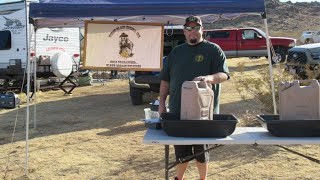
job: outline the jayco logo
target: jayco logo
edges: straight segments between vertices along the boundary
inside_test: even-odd
[[[5,30],[9,30],[14,34],[20,34],[23,29],[25,26],[26,25],[22,25],[21,21],[17,19],[10,19],[4,16],[3,17],[6,21],[7,22],[3,25],[6,26],[2,29]]]
[[[68,42],[69,41],[68,37],[58,36],[52,36],[48,34],[47,33],[45,38],[42,39],[45,41],[50,41],[55,43],[58,42]]]

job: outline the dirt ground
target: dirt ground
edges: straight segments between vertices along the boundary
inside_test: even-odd
[[[38,102],[36,106],[37,114],[36,128],[34,128],[34,121],[33,106],[29,107],[31,111],[29,142],[29,177],[24,177],[25,155],[25,119],[26,109],[25,102],[19,109],[9,110],[0,110],[0,179],[106,179],[111,180],[164,179],[164,145],[143,145],[142,141],[146,128],[141,120],[144,116],[144,110],[155,94],[148,94],[145,98],[146,104],[137,106],[131,105],[128,87],[128,80],[111,80],[103,84],[96,84],[92,86],[76,88],[72,96],[63,96],[62,90],[37,93]],[[290,152],[278,146],[226,145],[211,151],[211,160],[209,167],[208,179],[291,179],[320,179],[319,163]],[[255,120],[255,116],[262,113],[253,100],[243,101],[236,90],[232,79],[223,84],[221,104],[221,113],[235,115],[243,122],[239,125],[258,125]],[[253,74],[261,68],[267,68],[266,60],[229,59],[230,72],[237,73],[236,67],[238,62],[246,62],[246,73]],[[290,149],[319,160],[320,156],[320,145],[304,145],[302,146],[284,146]],[[192,161],[186,173],[187,180],[198,180],[196,169]],[[13,143],[11,143],[16,117],[17,121]],[[170,151],[171,161],[175,160],[172,147]],[[174,171],[170,170],[170,177],[174,177]]]

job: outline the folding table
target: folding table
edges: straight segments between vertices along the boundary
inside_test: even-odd
[[[143,144],[154,144],[165,145],[165,179],[169,180],[169,169],[173,167],[169,167],[169,145],[180,145],[203,144],[214,144],[218,146],[223,145],[233,144],[231,145],[240,144],[265,145],[280,145],[278,144],[287,145],[301,145],[320,144],[320,137],[276,137],[271,135],[268,131],[261,127],[237,127],[234,132],[234,133],[227,137],[223,138],[199,138],[179,137],[175,137],[169,136],[162,130],[148,129],[143,139]],[[318,159],[314,161],[319,161]]]

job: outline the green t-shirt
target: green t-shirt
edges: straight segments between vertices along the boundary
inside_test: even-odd
[[[195,77],[200,76],[209,75],[220,72],[225,72],[227,75],[229,72],[226,62],[226,58],[224,53],[221,48],[217,45],[205,40],[197,45],[192,46],[185,43],[173,49],[172,51],[168,56],[160,75],[161,80],[168,81],[169,83],[169,95],[170,93],[169,106],[170,112],[180,116],[181,100],[181,88],[184,81],[192,81]],[[219,113],[219,106],[220,84],[213,85],[214,97],[214,113],[217,114]]]

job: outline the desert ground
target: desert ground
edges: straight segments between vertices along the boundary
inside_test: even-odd
[[[37,93],[37,101],[36,106],[30,106],[29,159],[28,177],[25,176],[25,126],[26,104],[24,99],[20,108],[9,110],[0,109],[0,179],[33,179],[37,180],[58,179],[106,179],[111,180],[164,179],[164,145],[148,145],[142,144],[143,137],[146,131],[144,124],[141,120],[144,116],[144,108],[148,107],[150,102],[157,94],[146,94],[144,105],[134,106],[130,103],[128,84],[128,80],[115,79],[103,83],[97,83],[92,86],[79,87],[74,90],[72,96],[64,96],[62,90],[42,92]],[[214,149],[210,153],[211,159],[208,176],[208,180],[221,179],[231,180],[236,179],[310,179],[315,180],[320,178],[319,163],[288,151],[278,146],[228,145]],[[237,126],[260,126],[254,117],[259,114],[266,113],[261,110],[253,99],[242,100],[235,87],[234,79],[231,79],[223,84],[221,103],[221,113],[235,115],[241,122]],[[230,70],[235,76],[238,72],[236,67],[239,62],[245,62],[245,74],[254,76],[256,72],[268,67],[266,59],[244,59],[228,59]],[[283,146],[302,154],[320,160],[320,145],[302,145],[300,146]],[[186,172],[187,179],[194,180],[198,179],[196,168],[193,161]],[[170,146],[170,160],[174,160],[173,148]],[[34,107],[36,107],[36,128],[34,118]],[[174,170],[170,170],[170,177],[174,178]]]

